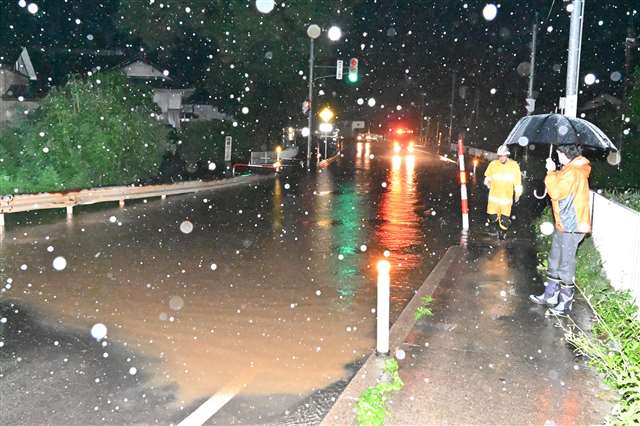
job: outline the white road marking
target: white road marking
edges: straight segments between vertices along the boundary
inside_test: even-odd
[[[218,392],[212,396],[187,417],[178,424],[178,426],[200,426],[213,416],[240,392],[244,388],[245,388],[252,377],[247,377],[245,374],[242,378],[238,378],[232,382],[226,385]]]

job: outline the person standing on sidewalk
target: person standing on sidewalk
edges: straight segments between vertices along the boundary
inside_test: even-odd
[[[497,228],[499,238],[504,239],[510,223],[511,210],[514,200],[514,192],[516,203],[522,194],[523,190],[520,166],[516,161],[509,159],[510,152],[507,146],[503,145],[497,149],[498,159],[492,161],[486,169],[484,183],[489,189],[487,212],[489,216],[489,221],[495,223]]]
[[[562,170],[556,171],[556,166],[552,159],[548,158],[546,163],[547,173],[545,180],[545,185],[552,204],[555,226],[550,253],[548,259],[548,267],[545,291],[540,295],[530,295],[530,300],[537,304],[556,305],[548,312],[565,317],[570,312],[574,298],[575,292],[576,255],[578,246],[587,233],[591,232],[591,222],[589,200],[589,185],[588,180],[591,170],[590,162],[581,155],[581,147],[574,145],[562,145],[558,147],[558,159],[562,166]]]

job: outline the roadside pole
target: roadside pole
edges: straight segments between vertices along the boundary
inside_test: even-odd
[[[225,167],[225,175],[227,175],[228,176],[231,171],[231,165],[232,143],[232,136],[225,136],[225,151],[224,155]]]
[[[376,351],[378,355],[387,355],[389,352],[389,316],[390,294],[390,263],[386,260],[380,260],[377,264],[378,277],[377,278],[377,308],[376,312],[377,322],[377,340]]]
[[[461,204],[462,218],[462,225],[463,233],[467,233],[469,229],[469,217],[468,198],[466,182],[466,177],[464,157],[464,133],[461,133],[458,140],[458,156],[460,175]]]

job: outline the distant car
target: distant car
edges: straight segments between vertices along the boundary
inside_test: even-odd
[[[369,132],[365,132],[367,133],[361,133],[356,136],[356,141],[359,142],[371,142],[375,143],[382,142],[384,139],[383,135],[376,134]]]
[[[389,129],[389,133],[387,139],[390,143],[393,154],[410,154],[414,152],[416,143],[415,138],[414,131],[405,127],[396,127]]]

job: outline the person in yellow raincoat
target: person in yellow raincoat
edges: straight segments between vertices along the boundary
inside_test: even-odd
[[[508,158],[510,154],[509,149],[504,144],[497,149],[498,159],[491,162],[485,172],[484,184],[489,188],[487,211],[491,222],[496,223],[499,238],[504,239],[510,223],[511,211],[515,196],[516,203],[522,194],[523,190],[521,174],[520,168],[517,162]]]

